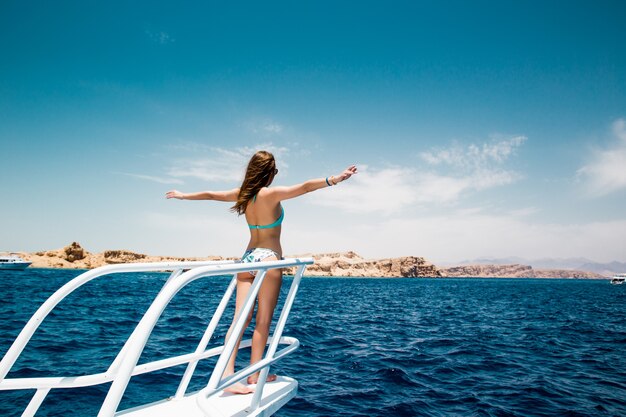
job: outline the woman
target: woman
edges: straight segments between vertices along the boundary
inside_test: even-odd
[[[282,259],[282,252],[280,237],[284,212],[281,201],[297,197],[310,192],[335,185],[350,178],[357,170],[353,164],[337,176],[309,180],[301,184],[269,188],[278,171],[273,155],[266,151],[257,151],[249,161],[244,179],[241,187],[226,191],[213,192],[209,191],[187,194],[174,190],[168,192],[165,197],[185,200],[215,200],[235,203],[230,210],[245,216],[250,232],[250,239],[241,262],[273,261]],[[282,282],[282,272],[279,268],[268,271],[259,291],[255,329],[253,334],[251,352],[251,364],[261,360],[269,334],[270,325]],[[233,321],[226,337],[228,339],[255,277],[256,271],[237,274],[236,306]],[[238,394],[252,393],[254,389],[239,382],[226,389],[226,391]],[[224,377],[234,374],[235,360],[239,345],[239,340],[227,366]],[[256,384],[259,377],[259,371],[247,378],[248,384]],[[245,324],[244,331],[249,324],[252,318],[252,310]],[[269,375],[267,381],[276,380],[276,375]]]

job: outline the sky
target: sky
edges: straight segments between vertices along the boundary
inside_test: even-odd
[[[164,194],[173,188],[186,192],[231,189],[240,185],[248,158],[260,148],[275,153],[279,170],[275,185],[290,185],[339,173],[353,163],[361,172],[347,182],[284,202],[283,247],[285,255],[353,250],[366,258],[421,256],[434,263],[451,263],[483,257],[584,258],[600,262],[626,260],[626,5],[620,1],[434,2],[407,1],[191,2],[17,2],[0,2],[0,176],[5,189],[0,195],[0,250],[28,252],[60,248],[76,240],[87,250],[125,249],[148,254],[181,256],[240,255],[247,245],[248,231],[244,219],[230,212],[227,202],[165,200]]]

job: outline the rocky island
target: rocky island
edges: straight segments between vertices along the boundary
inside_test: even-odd
[[[289,255],[286,257],[314,257],[315,263],[306,269],[306,276],[337,277],[408,277],[412,278],[425,277],[492,277],[504,278],[508,277],[523,278],[607,278],[596,273],[583,271],[544,269],[535,269],[527,265],[471,265],[439,268],[422,257],[410,256],[372,260],[363,258],[353,251],[342,253],[309,254]],[[218,256],[192,257],[151,256],[127,250],[109,250],[99,253],[92,253],[86,250],[78,242],[74,242],[61,249],[30,253],[18,252],[21,257],[31,262],[34,268],[57,268],[90,269],[110,264],[137,262],[189,261],[238,259]],[[287,268],[284,273],[292,274],[295,270]]]
[[[593,272],[573,270],[557,269],[535,269],[531,266],[527,265],[514,264],[504,265],[478,264],[480,265],[469,265],[444,268],[440,269],[443,276],[450,277],[481,277],[504,278],[577,278],[596,279],[607,278],[604,276]]]
[[[423,258],[410,256],[408,257],[388,258],[376,260],[367,260],[351,251],[346,253],[311,254],[297,255],[293,257],[313,257],[315,260],[315,264],[308,266],[306,270],[306,276],[363,277],[441,277],[442,275],[435,265],[428,262]],[[291,274],[296,270],[294,269],[287,269],[286,273]]]

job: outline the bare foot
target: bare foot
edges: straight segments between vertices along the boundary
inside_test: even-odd
[[[239,382],[236,383],[224,389],[224,392],[228,392],[229,393],[242,395],[249,394],[254,392],[254,388],[245,385]]]
[[[257,384],[259,376],[258,374],[256,374],[249,376],[247,379],[247,383],[250,384]],[[266,379],[266,382],[272,382],[276,380],[277,379],[277,375],[273,374],[269,374]]]

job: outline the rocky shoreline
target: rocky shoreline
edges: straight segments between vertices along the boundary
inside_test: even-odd
[[[308,266],[306,272],[306,276],[335,277],[441,277],[546,278],[578,278],[597,279],[606,277],[593,272],[551,269],[535,269],[527,265],[473,265],[439,268],[422,257],[411,256],[371,260],[365,259],[352,251],[343,253],[307,254],[291,255],[286,257],[300,257],[309,256],[315,258],[315,264]],[[190,261],[236,259],[218,256],[196,257],[182,257],[152,256],[125,250],[107,250],[101,253],[92,253],[87,251],[76,241],[61,249],[31,253],[17,252],[21,257],[31,262],[33,268],[54,268],[91,269],[105,265],[134,262]],[[294,269],[286,268],[285,273],[292,274]]]
[[[502,278],[565,278],[588,279],[603,279],[608,278],[594,272],[573,270],[557,269],[535,269],[531,266],[518,264],[502,265],[495,265],[482,264],[478,265],[473,265],[450,267],[441,269],[443,276],[450,277],[479,277]]]

